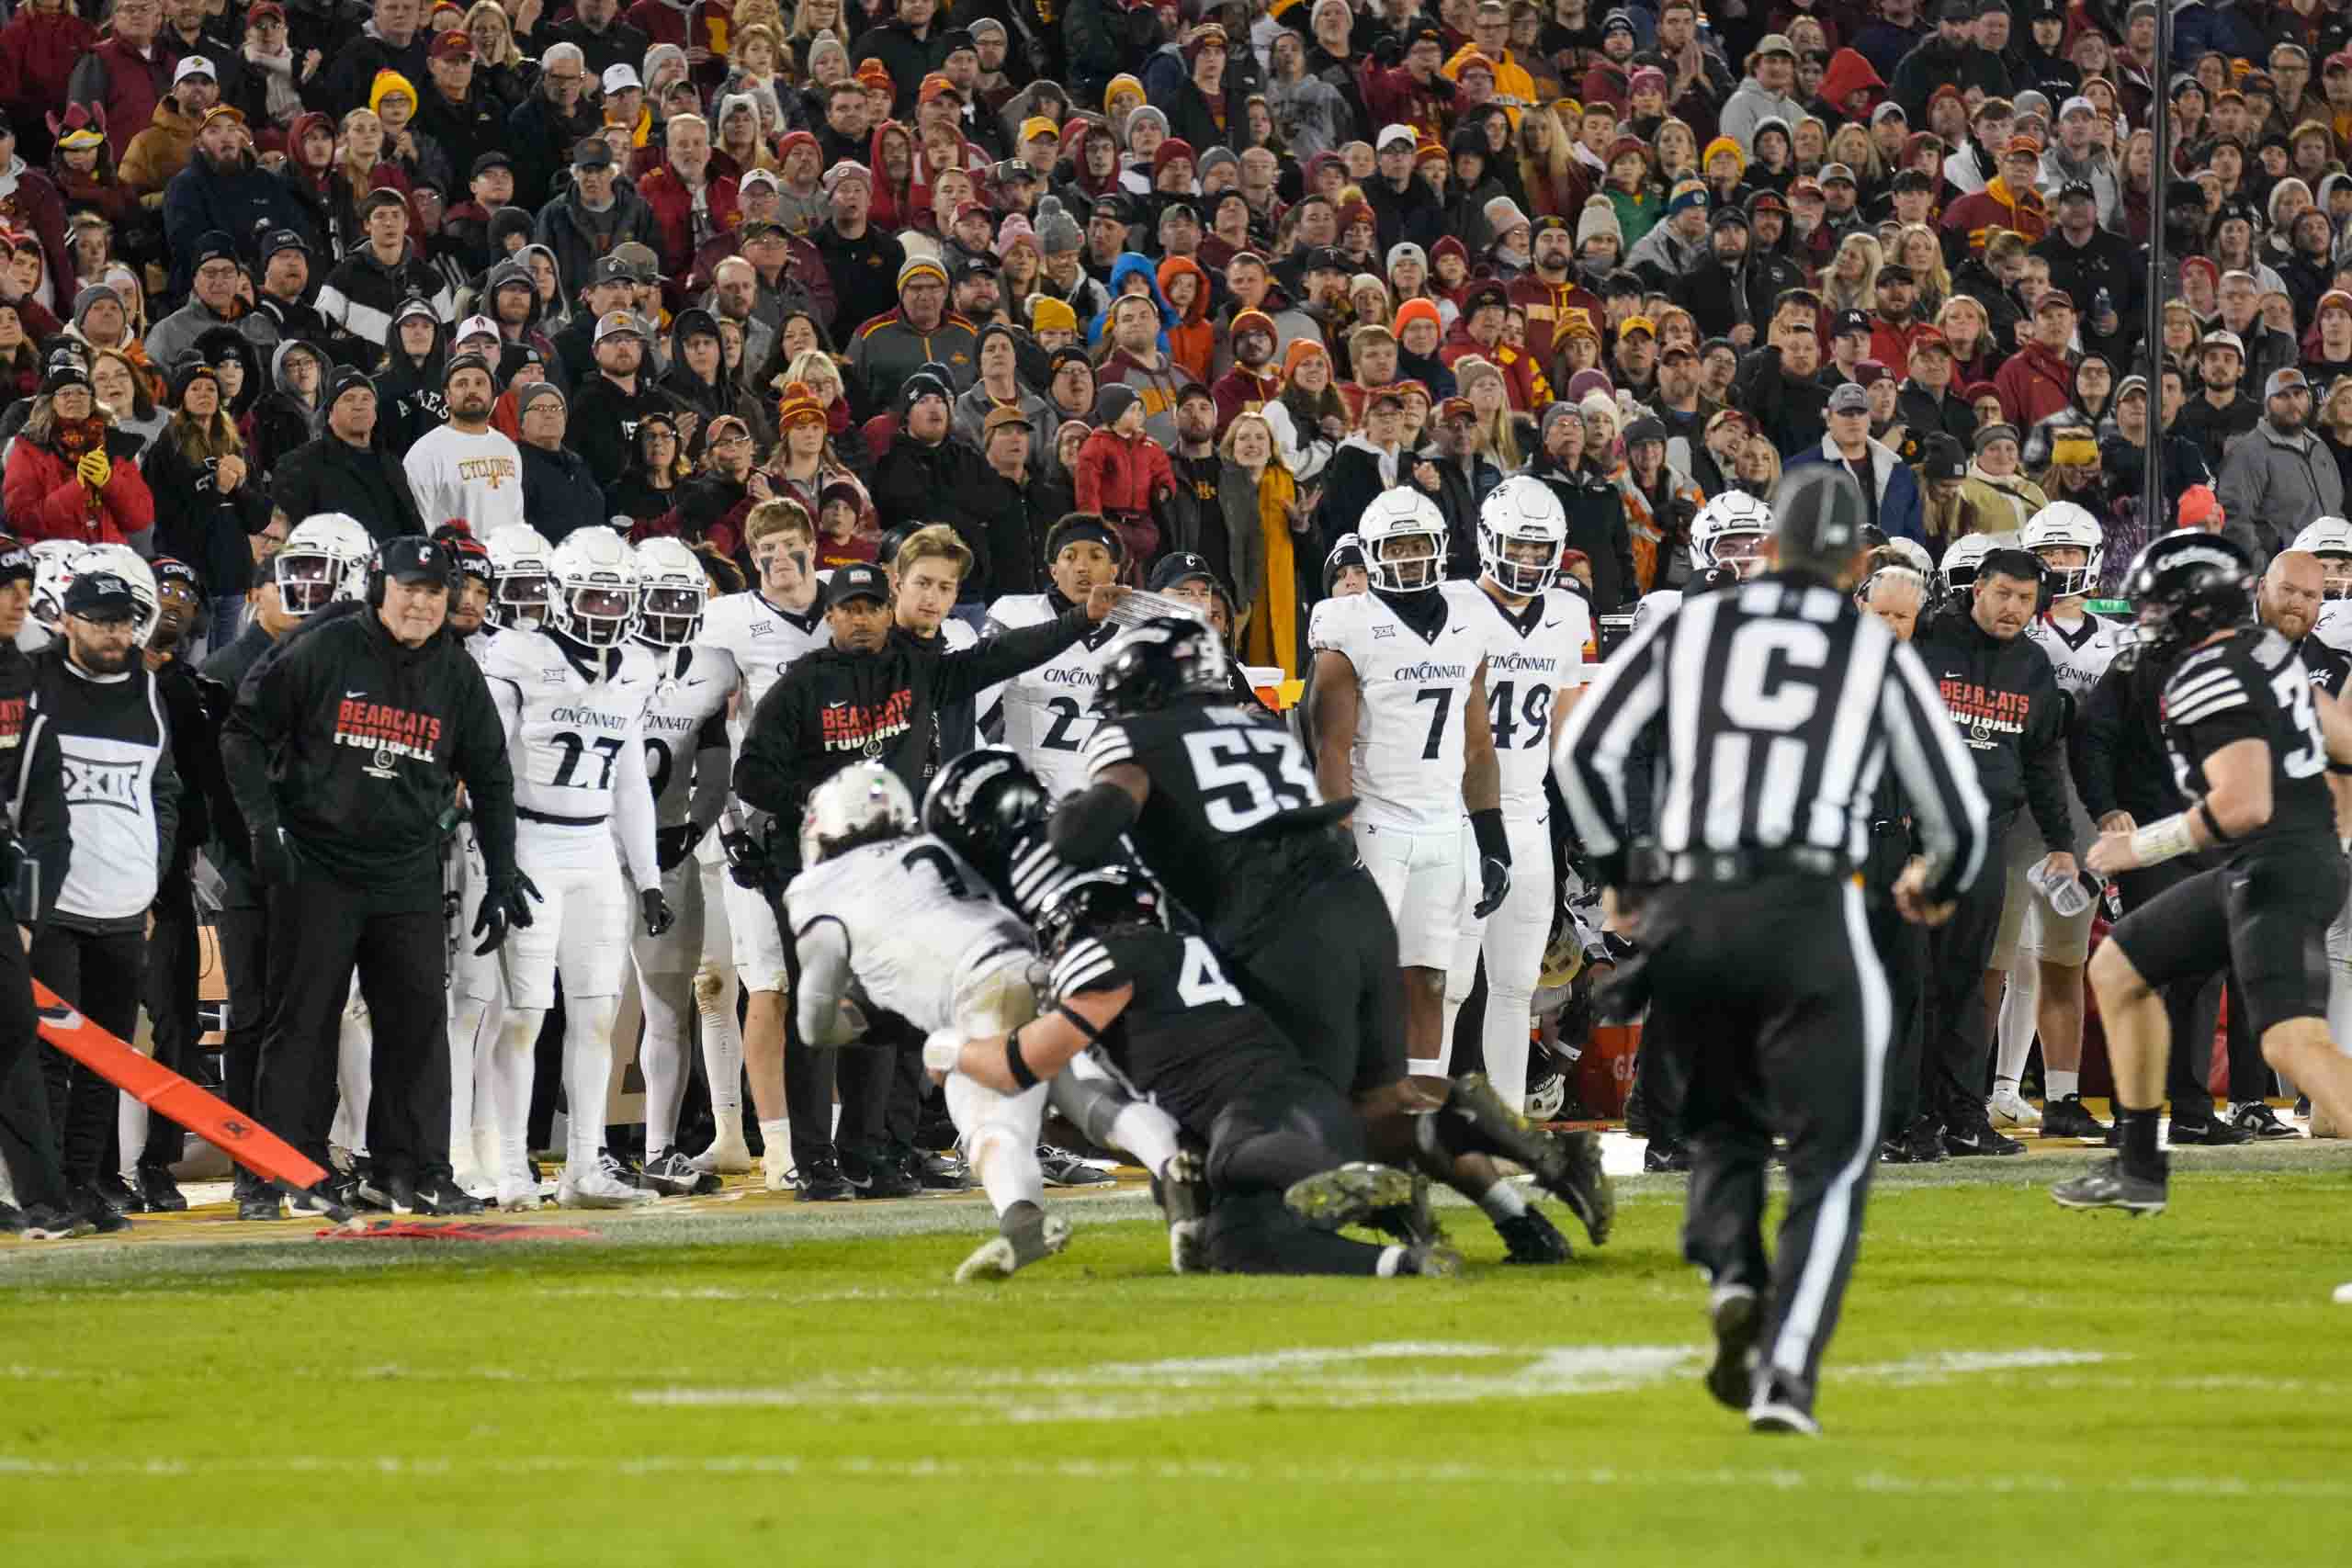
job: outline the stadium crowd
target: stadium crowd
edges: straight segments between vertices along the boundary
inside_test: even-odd
[[[2154,0],[1730,0],[1705,15],[1693,0],[17,0],[0,35],[0,353],[6,529],[26,546],[122,546],[149,560],[168,629],[146,649],[178,758],[153,910],[105,908],[31,956],[146,989],[158,1033],[193,1039],[191,869],[225,815],[203,759],[228,704],[199,690],[191,667],[287,620],[268,558],[306,518],[341,513],[372,540],[528,522],[551,546],[594,526],[691,546],[720,593],[763,578],[747,523],[786,502],[821,570],[889,564],[910,535],[944,524],[964,552],[950,615],[977,631],[1008,595],[1065,597],[1049,547],[1073,513],[1096,520],[1125,584],[1206,587],[1238,659],[1275,683],[1311,672],[1310,615],[1363,560],[1347,541],[1384,492],[1417,490],[1444,521],[1448,576],[1480,574],[1479,506],[1508,478],[1539,479],[1567,520],[1563,565],[1607,641],[1645,596],[1702,586],[1701,509],[1727,493],[1770,500],[1788,469],[1837,464],[1858,479],[1874,526],[1930,580],[1956,546],[1973,564],[2062,502],[2098,531],[2077,601],[2111,593],[2140,545],[2177,524],[2221,528],[2263,569],[2314,520],[2344,513],[2352,445],[2352,18],[2336,0],[2175,5],[2170,60],[2154,60]],[[164,1140],[119,1149],[130,1123],[66,1160],[123,1209],[172,1202]],[[2151,105],[2169,105],[2169,197],[2154,208]],[[76,611],[26,563],[7,572],[47,622]],[[2351,531],[2324,592],[2352,595]],[[2149,246],[2162,246],[2160,310],[2146,299]],[[2154,461],[2166,515],[2142,507]]]

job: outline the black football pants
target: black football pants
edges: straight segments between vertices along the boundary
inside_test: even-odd
[[[195,1066],[200,1032],[198,1012],[199,954],[198,923],[191,884],[184,874],[164,881],[153,907],[154,926],[148,937],[146,962],[146,1005],[152,1027],[154,1061],[187,1077]],[[136,1153],[136,1164],[166,1168],[177,1164],[185,1153],[186,1131],[164,1115],[150,1115],[145,1147]]]
[[[129,1044],[136,1030],[145,956],[145,935],[140,928],[102,931],[63,924],[64,917],[54,917],[35,934],[30,955],[32,974],[96,1024]],[[97,1179],[115,1136],[119,1089],[102,1076],[54,1049],[43,1053],[51,1119],[59,1131],[62,1166],[68,1183],[77,1189]]]
[[[222,964],[226,997],[222,1061],[223,1098],[232,1107],[261,1121],[258,1083],[268,991],[268,911],[263,904],[224,906],[216,919],[215,929]],[[258,1184],[260,1179],[241,1165],[236,1168],[236,1186],[241,1194]]]
[[[13,929],[0,933],[0,1161],[6,1161],[19,1207],[73,1207],[62,1172],[45,1077],[45,1056],[62,1055],[40,1039],[29,987],[30,968],[23,943]]]
[[[2006,846],[2008,833],[2037,831],[2024,813],[2014,813],[1990,825],[1983,863],[1973,884],[1958,895],[1953,915],[1928,935],[1921,1100],[1923,1109],[1947,1127],[1966,1129],[1984,1122],[1991,1037],[1989,1013],[1984,999],[1984,976],[1995,945],[2007,893]]]
[[[368,1145],[379,1174],[404,1172],[420,1182],[449,1174],[450,1063],[447,1033],[447,934],[437,871],[410,888],[361,892],[307,871],[269,893],[268,1017],[258,1073],[262,1122],[321,1167],[328,1166],[328,1136],[336,1106],[339,1029],[354,972],[369,1011],[373,1042]]]
[[[1765,1299],[1760,1370],[1809,1405],[1854,1262],[1879,1142],[1892,1004],[1869,934],[1861,891],[1849,880],[1789,875],[1744,884],[1669,886],[1654,890],[1642,924],[1659,937],[1649,950],[1652,1024],[1687,1081],[1681,1117],[1692,1163],[1683,1236],[1685,1256],[1718,1285],[1747,1284]],[[1775,1134],[1787,1139],[1790,1190],[1774,1254],[1768,1259],[1760,1231]]]

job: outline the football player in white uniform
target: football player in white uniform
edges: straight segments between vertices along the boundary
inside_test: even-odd
[[[2108,1129],[2083,1108],[2078,1093],[2084,1019],[2084,979],[2096,899],[2085,897],[2077,913],[2062,916],[2027,877],[2043,858],[2032,833],[2012,833],[2010,885],[1990,964],[2008,976],[1997,1017],[1997,1066],[1988,1111],[1998,1125],[2040,1125],[2044,1137],[2103,1139]],[[2120,627],[2087,613],[2086,600],[2096,590],[2104,562],[2104,532],[2096,517],[2076,503],[2058,501],[2038,511],[2020,530],[2018,543],[2041,561],[2048,591],[2046,606],[2024,633],[2046,653],[2073,719],[2120,648]],[[2018,1093],[2018,1080],[2038,1032],[2044,1055],[2045,1105],[2038,1116]],[[2086,846],[2098,837],[2068,773],[2066,787],[2075,840]]]
[[[792,501],[774,500],[754,505],[745,518],[744,532],[757,581],[752,590],[710,602],[697,643],[731,657],[741,678],[741,694],[730,719],[731,737],[737,747],[760,699],[791,661],[831,642],[814,563],[814,530],[804,510]],[[778,1191],[789,1185],[789,1138],[784,1087],[786,958],[773,905],[762,892],[741,885],[730,874],[724,895],[736,968],[748,998],[742,1032],[743,1054],[763,1139],[765,1186]],[[752,850],[768,828],[763,820],[729,824],[726,835],[730,861]]]
[[[707,894],[716,900],[724,863],[705,866],[695,853],[723,813],[729,786],[732,756],[724,716],[739,679],[732,657],[713,646],[695,644],[705,613],[708,584],[702,563],[691,548],[673,537],[654,537],[636,547],[640,601],[635,637],[654,664],[654,679],[641,721],[646,769],[655,803],[655,840],[663,895],[678,919],[660,936],[638,932],[631,945],[645,1023],[639,1058],[646,1087],[646,1153],[641,1180],[658,1191],[683,1193],[716,1189],[716,1178],[673,1146],[687,1073],[687,1040],[707,947]],[[734,1107],[732,1163],[743,1170],[740,1102]],[[740,1043],[718,1063],[740,1076]],[[713,1083],[715,1102],[734,1085]],[[723,1021],[728,1032],[736,1029],[730,1005]]]
[[[1474,582],[1445,581],[1446,525],[1432,501],[1416,488],[1402,486],[1382,493],[1359,524],[1374,590],[1368,594],[1323,601],[1311,615],[1317,784],[1326,800],[1356,799],[1350,821],[1361,861],[1377,884],[1396,922],[1405,981],[1406,1036],[1410,1072],[1431,1077],[1444,1072],[1444,987],[1466,910],[1482,919],[1502,903],[1511,876],[1485,671],[1486,630],[1494,612]],[[1474,870],[1464,855],[1465,810],[1476,846]]]
[[[1476,584],[1492,608],[1486,651],[1487,689],[1504,820],[1516,874],[1500,906],[1483,920],[1465,920],[1447,978],[1445,1032],[1450,1043],[1454,1016],[1472,990],[1483,952],[1488,988],[1481,1036],[1486,1076],[1513,1111],[1524,1111],[1533,994],[1555,913],[1556,881],[1547,873],[1553,855],[1544,780],[1550,759],[1550,739],[1588,677],[1582,660],[1590,627],[1589,604],[1578,594],[1553,585],[1566,547],[1566,523],[1560,502],[1540,480],[1519,475],[1505,479],[1481,502],[1477,533],[1482,571]]]
[[[556,1199],[564,1207],[618,1207],[652,1197],[605,1165],[602,1146],[615,1013],[624,971],[632,901],[651,935],[669,930],[673,918],[661,890],[654,843],[653,795],[647,773],[640,719],[654,678],[650,659],[628,641],[637,612],[637,572],[628,546],[608,527],[577,529],[552,553],[555,592],[548,629],[504,633],[492,646],[485,673],[506,729],[516,782],[517,863],[545,905],[503,948],[506,1010],[498,1042],[495,1077],[500,1128],[499,1201],[503,1207],[537,1205],[525,1147],[536,1044],[560,964],[565,986],[564,1074],[568,1114],[567,1157]]]
[[[2323,604],[2311,634],[2339,653],[2352,655],[2352,522],[2338,516],[2320,516],[2305,526],[2296,536],[2290,548],[2317,556],[2323,568]]]
[[[1079,753],[1094,728],[1093,689],[1109,644],[1123,628],[1107,619],[1080,641],[1050,660],[983,693],[979,705],[981,733],[1011,749],[1043,780],[1050,795],[1057,800],[1090,782]],[[1084,604],[1094,586],[1116,581],[1122,564],[1120,537],[1098,517],[1076,513],[1057,522],[1046,536],[1046,556],[1052,586],[1043,593],[1001,596],[988,607],[988,634],[1053,620],[1074,605]]]
[[[904,784],[881,762],[856,762],[825,781],[811,794],[801,831],[803,866],[786,891],[798,946],[801,988],[796,1001],[801,1037],[813,1047],[842,1045],[861,1036],[867,1023],[851,989],[933,1035],[944,1032],[958,1039],[1015,1031],[1037,1017],[1034,947],[1027,925],[994,899],[987,882],[940,839],[916,832],[915,806]],[[956,1072],[944,1081],[949,1111],[999,1219],[1000,1234],[973,1253],[956,1271],[958,1282],[1006,1275],[1064,1248],[1069,1223],[1043,1210],[1044,1176],[1035,1153],[1047,1090],[1042,1080],[1004,1095]]]

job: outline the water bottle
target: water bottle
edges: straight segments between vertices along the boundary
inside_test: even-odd
[[[2080,914],[2090,906],[2092,896],[2077,875],[2057,871],[2050,867],[2046,860],[2036,864],[2029,873],[2029,881],[2045,898],[2060,918],[2072,919]]]
[[[2114,304],[2112,292],[2103,286],[2095,292],[2092,302],[2092,314],[2094,321],[2106,320],[2113,311]]]

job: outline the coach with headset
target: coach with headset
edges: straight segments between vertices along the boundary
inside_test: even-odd
[[[481,1207],[452,1182],[448,1151],[449,1079],[440,851],[458,784],[466,785],[491,886],[475,930],[486,952],[528,919],[534,890],[514,865],[515,816],[503,731],[481,673],[456,638],[442,635],[458,569],[445,545],[404,535],[381,543],[368,569],[364,599],[322,609],[263,658],[245,678],[222,735],[223,770],[248,830],[254,877],[270,889],[267,1015],[258,1078],[261,1121],[323,1168],[336,1097],[336,1029],[355,968],[375,1032],[368,1143],[375,1162],[368,1191],[337,1177],[339,1200],[414,1213],[472,1213]]]

